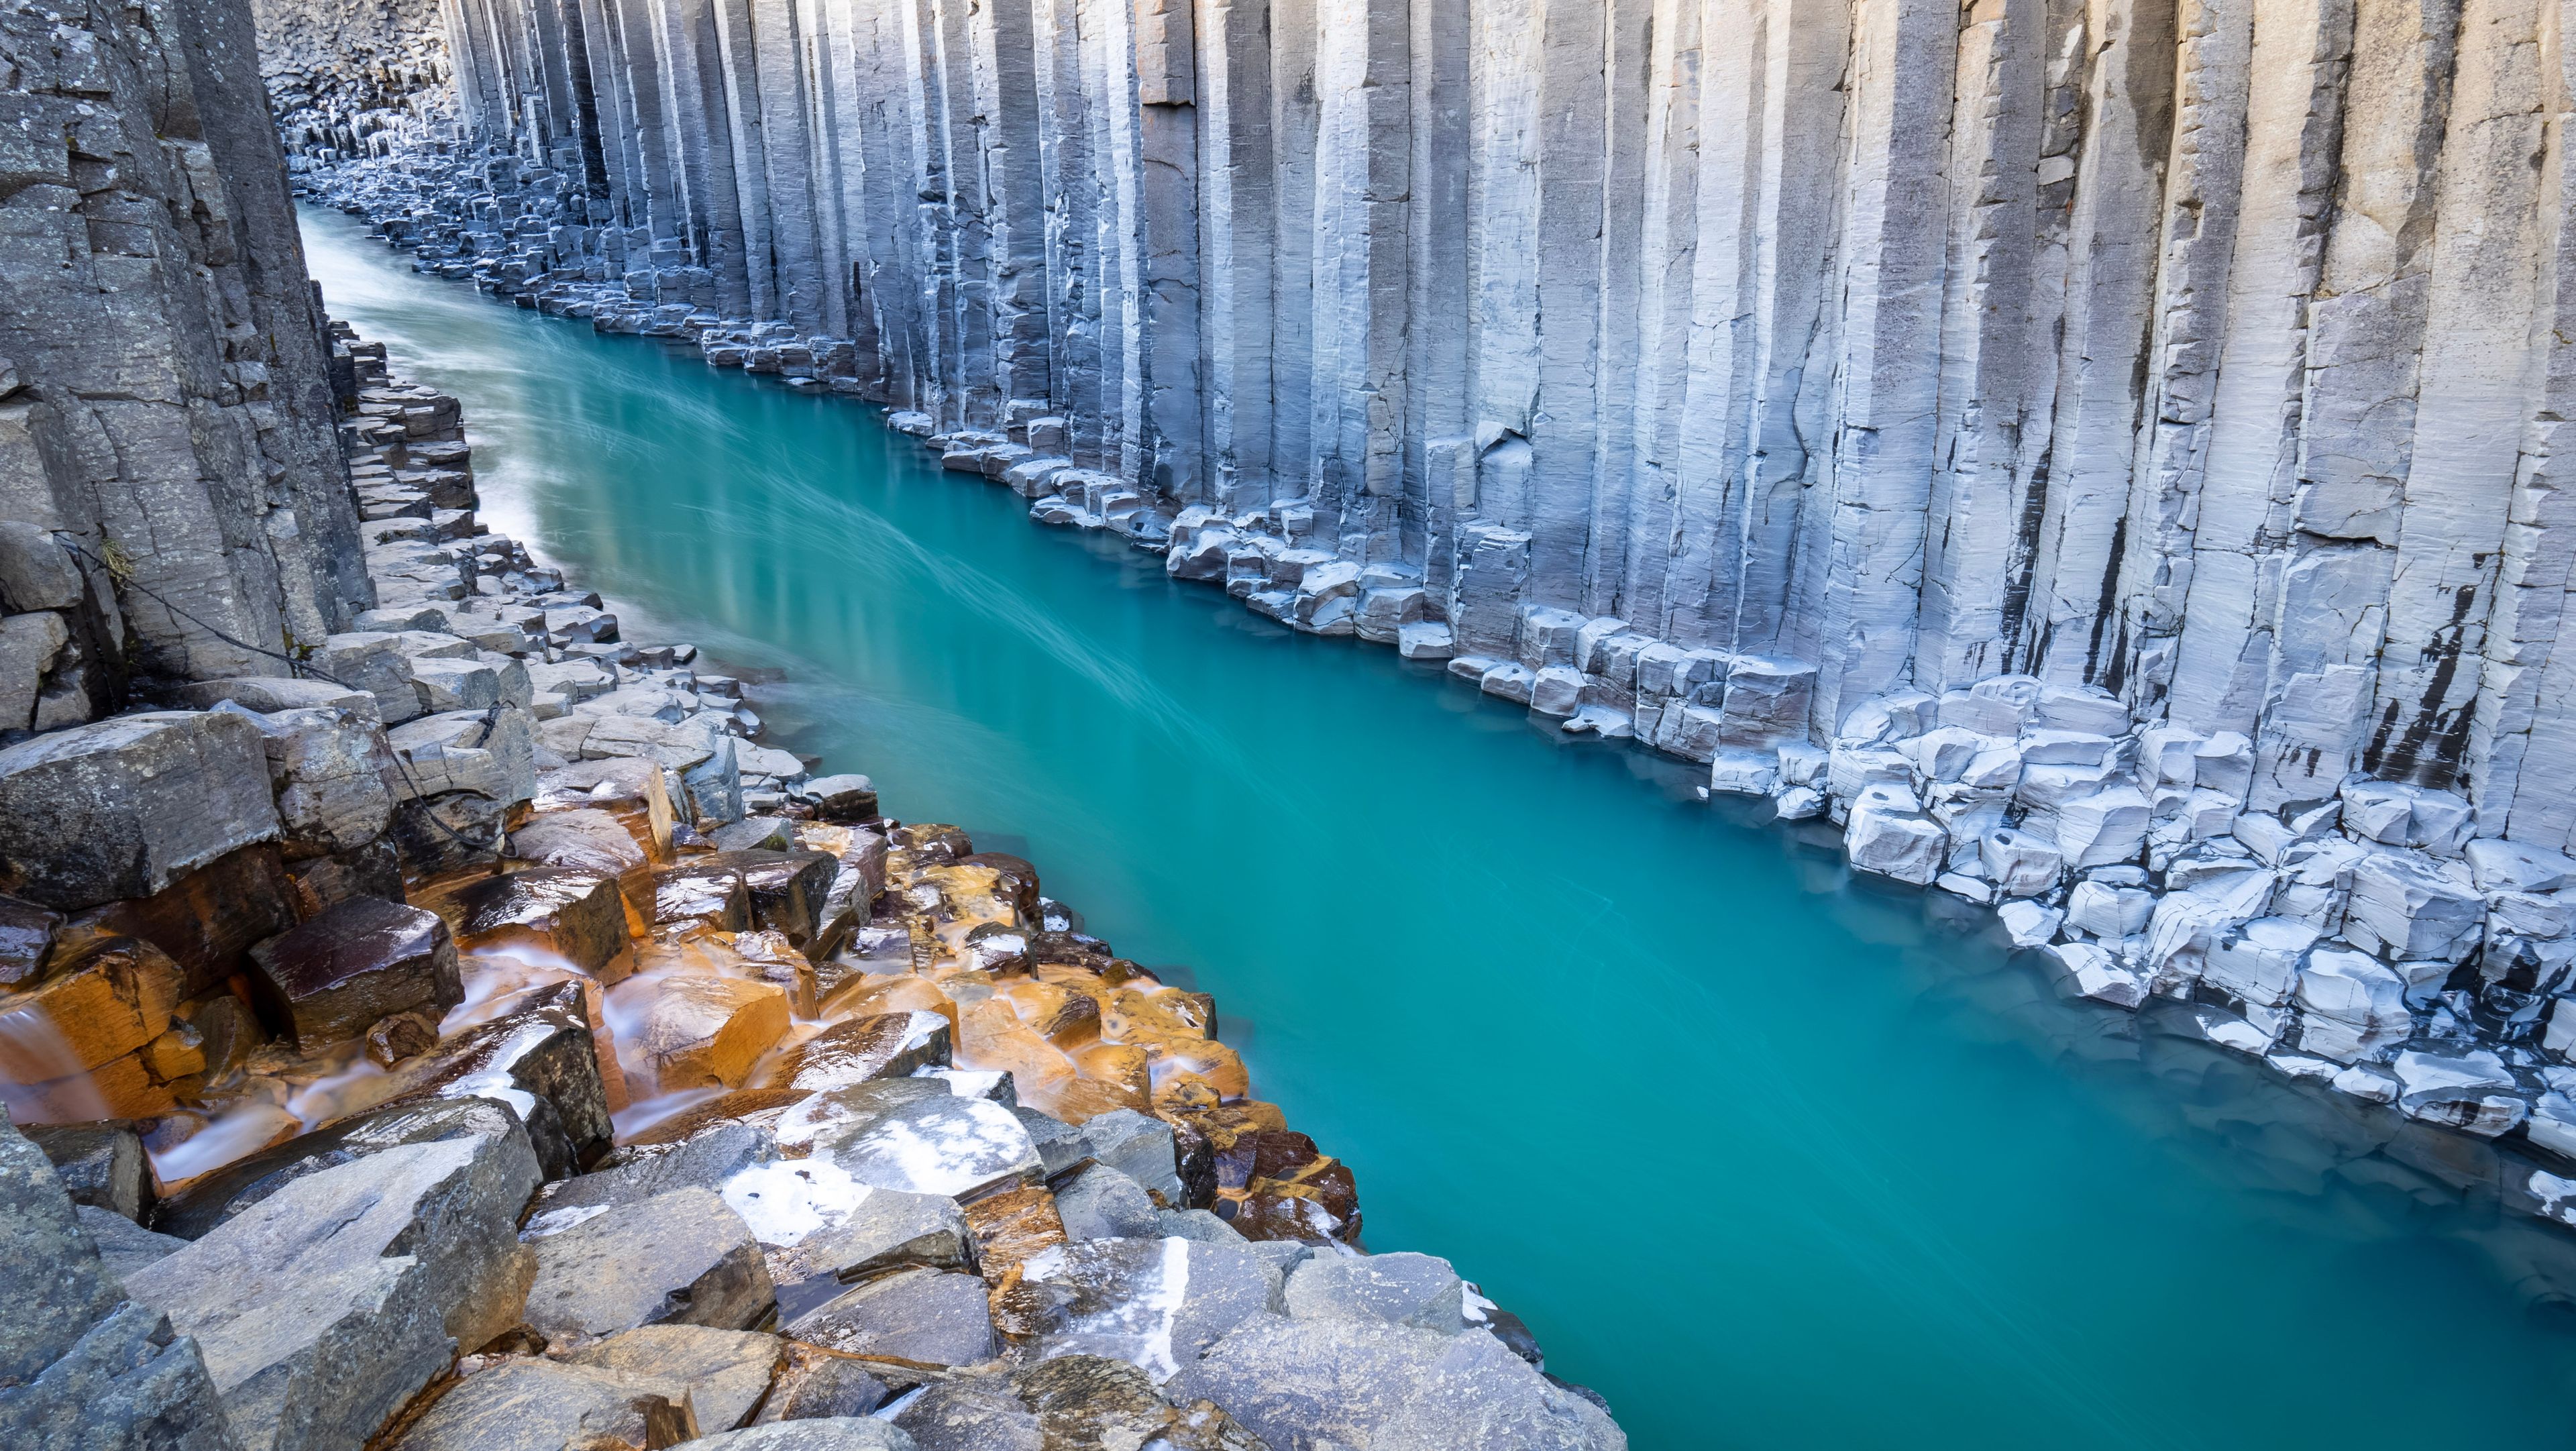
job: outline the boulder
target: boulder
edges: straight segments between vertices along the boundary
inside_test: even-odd
[[[625,1331],[574,1352],[566,1359],[572,1365],[593,1367],[640,1379],[670,1382],[685,1387],[700,1429],[708,1433],[743,1426],[769,1390],[772,1373],[780,1364],[783,1341],[771,1334],[680,1324],[656,1324]]]
[[[526,712],[505,706],[486,710],[455,711],[422,717],[388,730],[387,741],[398,764],[397,799],[429,797],[464,791],[504,805],[529,800],[535,792],[534,722]]]
[[[701,1187],[685,1187],[606,1210],[532,1242],[537,1268],[527,1299],[527,1323],[552,1344],[573,1345],[651,1324],[684,1324],[738,1330],[758,1322],[774,1304],[773,1285],[749,1226],[713,1192]]]
[[[0,1117],[0,1263],[8,1266],[8,1298],[0,1313],[0,1445],[30,1448],[133,1448],[137,1451],[240,1451],[198,1344],[175,1331],[160,1310],[130,1298],[88,1234],[45,1156]]]
[[[2529,1114],[2529,1102],[2509,1069],[2494,1052],[2479,1050],[2458,1054],[2399,1052],[2393,1066],[2401,1087],[2397,1105],[2410,1117],[2491,1139],[2521,1124]]]
[[[658,930],[697,928],[733,932],[743,931],[751,924],[750,901],[739,870],[710,858],[699,858],[654,872],[652,879],[652,925]]]
[[[1995,884],[1998,892],[2005,897],[2037,897],[2054,889],[2061,875],[2063,862],[2056,845],[2043,837],[2006,827],[1996,827],[1985,832],[1979,840],[1979,854],[1987,875]]]
[[[675,1381],[627,1374],[618,1369],[514,1357],[475,1372],[443,1393],[393,1441],[390,1451],[563,1451],[576,1446],[671,1446],[692,1440],[704,1423],[691,1404],[689,1388]]]
[[[184,872],[281,833],[260,733],[247,719],[230,712],[156,712],[130,715],[48,733],[0,750],[0,890],[55,911],[73,911],[118,899],[147,897],[169,886]]]
[[[755,1061],[777,1043],[790,1026],[788,993],[773,984],[732,977],[675,977],[631,983],[620,992],[637,991],[646,998],[629,1047],[648,1067],[654,1084],[662,1092],[705,1087],[741,1088]]]
[[[762,1424],[823,1418],[865,1416],[886,1401],[890,1390],[875,1372],[882,1366],[798,1341],[782,1341],[778,1367],[772,1378],[767,1398],[761,1402],[755,1421]]]
[[[1165,1387],[1166,1395],[1203,1397],[1225,1408],[1242,1425],[1271,1446],[1314,1446],[1324,1442],[1389,1451],[1622,1451],[1627,1440],[1599,1405],[1549,1381],[1484,1329],[1451,1334],[1358,1319],[1312,1320],[1254,1316],[1183,1367]]]
[[[2146,978],[2122,964],[2117,957],[2094,943],[2070,942],[2052,945],[2047,950],[2057,960],[2068,981],[2079,995],[2129,1010],[2136,1010],[2149,994]]]
[[[1859,792],[1850,810],[1844,844],[1853,868],[1926,886],[1940,874],[1947,856],[1948,838],[1944,827],[1921,811],[1912,792],[1901,786],[1882,782],[1869,785]]]
[[[242,713],[260,731],[284,837],[298,846],[325,852],[351,850],[367,844],[387,830],[396,799],[392,783],[398,780],[372,700],[359,695],[362,707],[339,705],[286,709],[264,714]]]
[[[802,1314],[782,1328],[791,1337],[845,1353],[885,1356],[940,1365],[973,1365],[993,1358],[999,1352],[985,1282],[975,1276],[917,1267],[867,1281]]]
[[[2373,852],[2354,864],[2344,934],[2356,947],[2390,961],[2417,960],[2462,961],[2484,937],[2485,903],[2469,881],[2459,880],[2428,861],[2404,852]]]
[[[951,1198],[859,1184],[827,1156],[752,1164],[728,1177],[720,1186],[725,1202],[739,1213],[768,1251],[774,1279],[783,1285],[828,1277],[852,1282],[896,1267],[913,1266],[975,1271],[975,1243],[967,1221]]]
[[[518,859],[535,864],[616,875],[643,867],[648,859],[643,847],[623,823],[607,810],[588,808],[546,810],[510,834],[510,843]]]
[[[1456,1334],[1465,1328],[1463,1283],[1446,1260],[1413,1252],[1306,1260],[1288,1278],[1284,1294],[1287,1313],[1297,1319],[1367,1320]]]
[[[0,1014],[53,1032],[0,1036],[0,1079],[35,1086],[81,1073],[96,1074],[103,1066],[139,1052],[171,1029],[173,1014],[188,988],[180,965],[151,943],[129,935],[76,931],[53,953],[49,974],[29,989],[0,995]]]
[[[489,947],[531,950],[598,977],[628,945],[628,923],[616,876],[610,872],[564,867],[540,867],[503,876],[477,879],[458,888],[452,896],[459,913],[456,932],[459,945],[468,949]]]
[[[947,1018],[936,1012],[914,1010],[861,1016],[835,1023],[784,1052],[769,1080],[782,1086],[821,1091],[846,1087],[865,1081],[909,1077],[921,1068],[949,1065],[951,1028]]]
[[[420,1388],[444,1371],[456,1350],[475,1347],[517,1322],[527,1283],[527,1254],[515,1241],[517,1214],[538,1181],[538,1167],[523,1132],[399,1145],[296,1180],[130,1279],[128,1293],[168,1314],[174,1327],[198,1340],[235,1432],[251,1451],[338,1451],[365,1442]]]
[[[836,1416],[765,1424],[709,1436],[690,1443],[690,1451],[916,1451],[916,1444],[908,1433],[889,1422],[858,1416]]]
[[[2056,807],[2054,835],[2068,867],[2077,870],[2136,860],[2143,850],[2152,815],[2151,802],[2133,786],[2121,784],[2062,802]]]
[[[1075,1240],[1127,1238],[1158,1239],[1163,1233],[1154,1202],[1135,1180],[1106,1165],[1092,1163],[1082,1168],[1055,1191],[1056,1207],[1067,1236]]]
[[[75,1207],[80,1225],[96,1245],[104,1267],[121,1282],[147,1266],[187,1246],[188,1242],[143,1228],[126,1217],[84,1202]]]
[[[454,1035],[399,1066],[391,1074],[399,1087],[394,1101],[485,1098],[505,1105],[526,1127],[549,1179],[570,1175],[599,1159],[610,1148],[613,1131],[608,1093],[582,982],[561,981],[523,993],[505,1014]]]
[[[518,1117],[504,1105],[480,1099],[419,1101],[374,1109],[289,1139],[201,1174],[159,1201],[150,1224],[156,1231],[183,1239],[196,1240],[294,1182],[398,1146],[462,1138],[508,1136]]]
[[[1020,1296],[1046,1354],[1095,1354],[1135,1364],[1162,1381],[1248,1318],[1284,1312],[1281,1270],[1249,1246],[1166,1238],[1080,1240],[1040,1252],[1023,1264]]]
[[[138,1224],[147,1220],[155,1203],[155,1185],[151,1167],[135,1125],[118,1121],[30,1126],[24,1131],[50,1161],[75,1203],[97,1207]]]
[[[416,1009],[436,1017],[463,1001],[455,948],[445,922],[435,912],[362,896],[339,903],[307,923],[253,949],[253,990],[272,1026],[307,1051],[361,1035],[379,1018]]]
[[[807,1136],[813,1154],[828,1157],[859,1184],[966,1200],[985,1192],[1038,1179],[1041,1159],[1027,1130],[1010,1109],[983,1099],[958,1097],[936,1080],[908,1079],[868,1083],[824,1094],[790,1115],[780,1128]]]
[[[46,908],[12,897],[0,896],[0,991],[29,984],[45,973],[55,946],[56,937],[63,924],[63,916]]]

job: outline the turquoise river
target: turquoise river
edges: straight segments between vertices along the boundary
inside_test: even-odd
[[[1036,526],[1007,490],[953,474],[869,408],[706,367],[693,349],[597,334],[422,277],[345,217],[307,215],[309,258],[333,312],[388,345],[395,369],[462,398],[490,522],[623,607],[630,638],[686,638],[759,678],[773,743],[874,775],[891,814],[960,824],[985,846],[1024,854],[1118,951],[1214,993],[1261,1094],[1356,1171],[1371,1247],[1437,1252],[1533,1326],[1556,1373],[1600,1389],[1640,1448],[2193,1448],[2568,1445],[2576,1436],[2576,1238],[2448,1186],[2494,1171],[2490,1149],[2422,1130],[2120,1012],[2062,1000],[1977,909],[1852,877],[1828,839],[1696,798],[1692,768],[1625,745],[1568,741],[1524,712],[1377,646],[1292,635],[1113,540]]]

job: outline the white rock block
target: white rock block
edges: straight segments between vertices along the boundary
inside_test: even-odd
[[[2411,853],[2375,852],[2360,860],[2352,869],[2352,886],[2344,932],[2355,946],[2389,960],[2435,959],[2456,964],[2478,945],[2484,933],[2485,903],[2462,870],[2457,879]]]
[[[2093,936],[2115,940],[2143,932],[2156,908],[2156,895],[2142,888],[2116,886],[2096,880],[2079,881],[2069,893],[2065,908],[2069,925]]]
[[[2276,1009],[2290,1002],[2298,987],[2300,963],[2319,937],[2316,929],[2302,922],[2274,917],[2254,919],[2228,932],[2209,955],[2203,969],[2203,981],[2250,1004]]]
[[[1710,789],[1714,792],[1745,795],[1770,795],[1779,780],[1778,755],[1751,751],[1720,750],[1711,763]]]
[[[2142,853],[2151,819],[2150,802],[2135,786],[2120,785],[2061,803],[2057,810],[2054,836],[2070,867],[2078,870],[2132,860]]]
[[[2134,1012],[2147,999],[2147,978],[2120,963],[2111,953],[2090,942],[2060,943],[2048,949],[2080,995]]]
[[[2008,897],[2037,897],[2054,889],[2062,873],[2063,858],[2055,843],[2034,834],[2004,826],[1986,831],[1979,840],[1979,853],[1983,866],[2001,894]]]
[[[1580,706],[1585,681],[1581,672],[1568,665],[1552,665],[1537,672],[1530,689],[1530,706],[1535,713],[1554,718],[1570,718]]]
[[[1912,792],[1894,783],[1880,782],[1867,786],[1851,804],[1844,846],[1854,868],[1926,886],[1942,871],[1949,841],[1941,825],[1922,812]]]
[[[2484,838],[2468,842],[2463,850],[2475,883],[2481,891],[2542,893],[2559,890],[2576,877],[2576,861],[2558,852],[2497,838]]]
[[[2057,936],[2062,920],[2062,913],[2035,900],[2017,899],[2004,902],[1997,910],[1998,918],[2014,947],[2027,949],[2045,946]]]
[[[2401,1087],[2397,1104],[2408,1116],[2490,1139],[2520,1124],[2529,1114],[2529,1103],[2512,1074],[2495,1052],[2479,1050],[2456,1055],[2409,1051],[2399,1053],[2393,1066]]]
[[[1399,630],[1396,643],[1399,655],[1407,660],[1446,661],[1452,656],[1454,644],[1450,626],[1444,622],[1427,621],[1404,625]]]

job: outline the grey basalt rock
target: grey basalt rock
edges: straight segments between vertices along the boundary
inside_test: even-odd
[[[45,1154],[76,1203],[98,1207],[132,1222],[145,1222],[154,1206],[155,1188],[151,1167],[135,1125],[118,1121],[30,1126],[24,1132]]]
[[[183,872],[246,845],[273,840],[281,833],[259,731],[239,715],[220,712],[150,712],[63,730],[0,749],[0,890],[65,912],[155,893]]]
[[[915,1440],[894,1423],[863,1417],[826,1417],[768,1424],[712,1435],[685,1444],[693,1451],[916,1451]]]
[[[780,1365],[783,1343],[776,1335],[692,1325],[664,1324],[637,1327],[571,1353],[566,1363],[685,1386],[701,1432],[716,1432],[743,1425],[769,1392],[772,1373]]]
[[[162,1311],[128,1298],[114,1269],[104,1261],[45,1156],[0,1116],[0,1262],[9,1266],[9,1293],[0,1299],[0,1445],[31,1447],[75,1446],[107,1451],[236,1451],[240,1447],[196,1341],[175,1332]]]
[[[397,1146],[464,1137],[507,1137],[519,1120],[504,1104],[478,1098],[432,1099],[380,1107],[300,1135],[207,1172],[159,1202],[150,1221],[154,1231],[186,1240],[195,1240],[296,1181]]]
[[[128,1291],[198,1339],[234,1430],[248,1451],[334,1451],[365,1441],[461,1349],[478,1345],[516,1322],[527,1285],[528,1257],[515,1239],[516,1216],[539,1179],[536,1160],[514,1122],[512,1132],[401,1145],[295,1180],[191,1244],[135,1273]]]
[[[1076,1172],[1072,1178],[1055,1189],[1056,1206],[1068,1235],[1077,1240],[1117,1238],[1160,1238],[1164,1231],[1154,1204],[1137,1181],[1103,1164],[1093,1163]]]
[[[802,1314],[781,1329],[791,1337],[847,1353],[889,1356],[941,1365],[968,1365],[990,1360],[999,1350],[984,1280],[974,1276],[927,1268],[910,1268],[865,1282]]]
[[[1484,1330],[1449,1334],[1369,1320],[1297,1320],[1263,1315],[1249,1320],[1181,1369],[1164,1388],[1167,1395],[1205,1396],[1272,1446],[1311,1446],[1323,1441],[1380,1451],[1624,1451],[1627,1439],[1599,1406],[1550,1382]]]
[[[106,1269],[121,1281],[158,1260],[187,1247],[187,1241],[145,1229],[130,1219],[88,1203],[76,1205],[78,1221],[94,1242]]]
[[[1464,1285],[1447,1261],[1419,1253],[1400,1252],[1373,1256],[1326,1256],[1307,1260],[1289,1276],[1284,1295],[1288,1315],[1301,1320],[1370,1320],[1451,1334],[1463,1328]]]
[[[447,1390],[393,1442],[392,1451],[560,1451],[595,1437],[626,1445],[672,1445],[701,1427],[692,1405],[691,1388],[677,1381],[632,1374],[613,1368],[530,1359],[514,1359],[479,1370]]]
[[[1078,1241],[1039,1252],[1022,1267],[1022,1292],[1029,1300],[1045,1354],[1095,1354],[1135,1363],[1161,1380],[1211,1344],[1251,1317],[1284,1313],[1281,1269],[1251,1248],[1169,1237]]]
[[[775,1302],[771,1279],[749,1226],[714,1193],[699,1187],[686,1187],[612,1208],[532,1241],[537,1270],[527,1298],[526,1322],[552,1343],[578,1344],[646,1325],[672,1323],[740,1330],[760,1321]]]

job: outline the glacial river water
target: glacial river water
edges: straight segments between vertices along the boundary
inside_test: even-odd
[[[760,691],[777,743],[876,776],[888,810],[1021,854],[1126,957],[1188,967],[1250,1063],[1258,1090],[1357,1172],[1371,1247],[1438,1252],[1534,1326],[1556,1372],[1601,1389],[1640,1448],[2226,1448],[2569,1445],[2576,1426],[2576,1240],[2444,1182],[2494,1171],[2488,1151],[2275,1077],[2159,1024],[2060,998],[1973,910],[1850,876],[1828,841],[1695,799],[1693,770],[1626,746],[1568,742],[1521,711],[1373,645],[1296,637],[1113,541],[1034,526],[1006,490],[949,474],[868,408],[705,367],[692,350],[595,334],[417,276],[344,217],[307,215],[310,257],[333,311],[389,345],[395,368],[463,398],[490,522],[624,606],[631,638],[684,638],[786,682]]]

